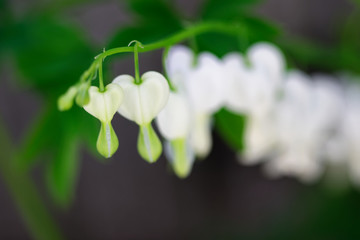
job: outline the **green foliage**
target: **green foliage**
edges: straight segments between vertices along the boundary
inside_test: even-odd
[[[111,39],[107,45],[107,48],[110,48],[128,45],[130,41],[137,40],[144,44],[153,42],[164,38],[182,29],[182,23],[175,10],[170,5],[170,1],[160,0],[149,1],[145,0],[130,0],[128,5],[130,11],[134,12],[135,18],[135,24],[120,29]]]
[[[349,17],[345,24],[344,29],[342,33],[341,39],[340,54],[340,59],[342,68],[350,70],[357,73],[360,73],[360,66],[359,62],[360,50],[360,30],[359,26],[360,16],[360,9],[358,8],[353,10],[353,13]]]
[[[78,155],[79,151],[79,145],[77,137],[75,133],[67,132],[61,136],[59,136],[58,145],[55,151],[55,154],[51,157],[51,161],[47,161],[46,176],[46,182],[49,190],[54,200],[59,206],[66,207],[70,204],[73,198],[76,186],[76,182],[78,174],[80,159]]]
[[[94,55],[92,50],[78,30],[71,26],[53,18],[40,16],[26,19],[16,25],[12,35],[12,48],[15,55],[16,63],[21,74],[25,85],[33,88],[44,95],[54,98],[57,95],[63,92],[72,84],[78,81],[79,77],[92,61]]]
[[[41,94],[46,101],[45,107],[40,117],[31,125],[16,159],[16,166],[23,171],[30,170],[42,158],[46,158],[47,170],[46,176],[50,192],[55,200],[62,206],[69,204],[75,188],[79,159],[76,153],[79,149],[80,143],[84,142],[94,150],[96,141],[98,125],[95,120],[81,109],[77,107],[66,113],[60,113],[56,106],[56,98],[71,85],[78,81],[80,76],[92,61],[94,55],[93,51],[79,30],[61,20],[46,16],[27,17],[19,22],[7,27],[11,29],[7,31],[10,50],[13,54],[18,71],[22,77],[21,82],[24,86],[29,87]]]
[[[209,0],[203,9],[201,18],[208,21],[217,20],[228,22],[233,25],[238,25],[241,32],[237,37],[216,33],[207,33],[196,37],[199,51],[209,51],[220,57],[221,57],[227,53],[234,51],[244,51],[252,44],[259,41],[268,41],[272,42],[280,33],[278,27],[268,21],[263,20],[255,16],[249,12],[249,7],[259,1],[251,0],[245,0],[241,1],[235,0]]]
[[[221,109],[215,116],[215,126],[217,130],[223,138],[234,150],[239,151],[243,150],[244,148],[244,138],[243,140],[246,123],[246,117],[243,115],[238,115],[229,111],[225,109]]]
[[[203,9],[202,10],[201,15],[204,20],[232,20],[236,19],[249,9],[249,6],[253,5],[255,3],[260,2],[260,0],[208,0],[204,5]]]

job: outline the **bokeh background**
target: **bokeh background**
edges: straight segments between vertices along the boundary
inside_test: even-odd
[[[134,39],[149,43],[174,31],[170,22],[156,22],[165,31],[157,33],[154,26],[147,28],[141,26],[141,15],[162,14],[158,7],[135,11],[127,1],[36,1],[1,1],[0,5],[0,112],[3,123],[15,145],[28,146],[19,151],[25,163],[23,167],[28,169],[46,205],[56,220],[67,239],[318,239],[360,239],[360,199],[359,190],[345,184],[330,183],[326,178],[316,184],[306,185],[290,178],[271,180],[264,175],[260,167],[248,167],[239,165],[235,152],[224,141],[218,133],[214,132],[214,148],[208,158],[195,164],[192,174],[186,180],[180,180],[169,171],[165,158],[161,157],[157,164],[150,165],[141,159],[136,150],[137,126],[123,118],[115,117],[113,124],[119,138],[119,150],[109,162],[103,163],[98,155],[67,134],[82,131],[82,135],[91,145],[95,143],[98,126],[89,116],[76,109],[69,113],[58,113],[54,107],[55,99],[75,81],[91,62],[93,57],[105,47],[123,46]],[[242,11],[277,27],[281,33],[274,38],[264,35],[265,40],[272,40],[283,48],[290,63],[306,71],[334,71],[345,68],[356,72],[356,64],[351,60],[355,57],[346,55],[347,65],[335,57],[340,43],[356,41],[351,28],[358,18],[356,5],[352,1],[338,0],[271,0],[259,1],[239,1],[247,3]],[[4,180],[0,178],[0,239],[32,239]],[[54,165],[58,167],[59,158],[76,159],[74,167],[78,173],[58,177],[73,184],[74,194],[67,194],[66,186],[63,194],[49,194],[48,186],[51,182],[46,171]],[[169,4],[188,21],[198,21],[205,17],[201,13],[206,0],[176,1]],[[117,74],[133,74],[133,60],[130,54],[121,58],[109,58],[106,72],[108,81]],[[140,55],[140,72],[151,70],[162,71],[161,60],[161,50]],[[75,140],[78,153],[67,155],[66,143]],[[221,45],[222,41],[215,38],[214,45]],[[53,187],[59,186],[56,175]],[[225,51],[232,46],[228,44],[223,47]],[[356,60],[360,67],[360,54]],[[261,28],[251,31],[263,32]],[[175,12],[169,12],[170,19]],[[7,161],[2,154],[1,161]],[[2,140],[1,146],[8,145]]]

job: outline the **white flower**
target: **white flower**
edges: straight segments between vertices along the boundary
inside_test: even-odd
[[[225,56],[223,60],[226,73],[229,79],[229,87],[225,94],[226,98],[226,106],[231,110],[237,113],[255,115],[260,115],[260,117],[264,117],[273,108],[276,103],[276,96],[282,85],[285,71],[285,65],[283,56],[280,50],[272,44],[266,43],[258,43],[250,47],[245,57],[237,53],[231,53]]]
[[[141,156],[146,160],[151,163],[155,162],[159,157],[162,151],[162,145],[151,125],[151,122],[165,106],[169,97],[169,86],[165,78],[159,73],[152,71],[144,73],[141,77],[142,82],[140,84],[136,84],[134,78],[129,75],[120,75],[113,80],[113,83],[117,84],[123,88],[124,92],[124,100],[122,105],[118,109],[119,113],[126,118],[137,123],[140,127],[140,131],[138,139],[138,150]]]
[[[121,75],[117,77],[113,80],[113,83],[117,84],[123,88],[124,92],[124,99],[123,103],[118,110],[119,113],[126,118],[137,123],[139,125],[147,124],[151,122],[165,106],[168,100],[169,96],[169,87],[167,82],[165,78],[159,73],[152,71],[144,73],[141,77],[143,83],[139,84],[135,84],[135,80],[132,76],[128,75]]]
[[[98,88],[92,85],[89,89],[89,95],[90,99],[88,104],[83,107],[89,113],[101,121],[101,127],[97,142],[97,151],[105,157],[110,157],[114,154],[118,147],[118,140],[116,135],[112,127],[111,122],[114,115],[121,104],[123,99],[123,89],[115,84],[110,84],[105,87],[105,92],[100,92]]]
[[[192,104],[192,107],[195,112],[200,112],[205,114],[211,114],[216,112],[224,105],[225,101],[226,92],[228,88],[228,78],[226,74],[222,63],[217,57],[210,53],[200,53],[197,60],[197,65],[192,69],[191,73],[187,76],[188,78],[185,82],[186,91]]]
[[[176,89],[188,98],[190,106],[192,123],[191,128],[191,146],[198,157],[206,157],[210,151],[212,143],[211,134],[211,115],[220,109],[225,104],[225,97],[229,82],[224,66],[220,59],[210,53],[200,53],[196,59],[191,49],[181,46],[174,46],[169,52],[166,61],[166,69],[171,82],[175,85]]]
[[[167,140],[172,140],[180,138],[185,138],[189,135],[190,131],[191,123],[191,114],[189,104],[184,94],[177,92],[171,92],[169,96],[168,102],[162,111],[157,115],[156,122],[160,132]]]

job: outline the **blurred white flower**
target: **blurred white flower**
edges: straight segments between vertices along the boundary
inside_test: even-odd
[[[171,92],[169,98],[168,102],[164,109],[160,112],[156,119],[156,121],[159,131],[166,140],[165,147],[166,145],[165,152],[175,172],[179,177],[183,178],[188,176],[191,170],[195,157],[193,152],[189,144],[189,139],[191,124],[191,119],[189,103],[184,94],[177,92]]]
[[[189,100],[192,121],[191,128],[191,145],[198,157],[206,157],[210,151],[212,146],[211,131],[211,115],[220,109],[224,105],[225,101],[226,92],[228,88],[228,79],[225,72],[222,61],[210,53],[201,53],[196,58],[192,51],[185,47],[181,46],[174,46],[169,52],[166,61],[166,71],[171,81],[179,92],[183,93]]]

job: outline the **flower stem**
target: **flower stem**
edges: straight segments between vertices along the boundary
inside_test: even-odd
[[[142,46],[141,45],[138,41],[134,41],[135,43],[134,48],[133,46],[134,50],[134,62],[135,78],[135,84],[141,84],[142,80],[141,82],[139,71],[139,67],[138,50],[138,46]],[[129,44],[130,45],[132,42]]]
[[[103,58],[99,58],[99,69],[98,67],[99,75],[99,86],[100,92],[104,92],[105,91],[103,77]]]
[[[236,36],[243,33],[242,27],[237,24],[233,25],[228,23],[218,22],[204,22],[199,24],[189,27],[169,37],[150,44],[142,45],[137,41],[132,41],[131,43],[135,42],[135,47],[130,47],[132,46],[114,48],[104,51],[97,56],[93,64],[88,68],[87,72],[92,72],[96,66],[95,62],[100,60],[101,61],[106,57],[112,55],[120,53],[131,52],[137,53],[134,56],[135,66],[135,75],[138,68],[138,56],[135,56],[139,52],[147,52],[170,46],[178,43],[187,39],[192,38],[200,34],[208,32],[218,32],[230,35]],[[83,77],[87,75],[83,73]]]

